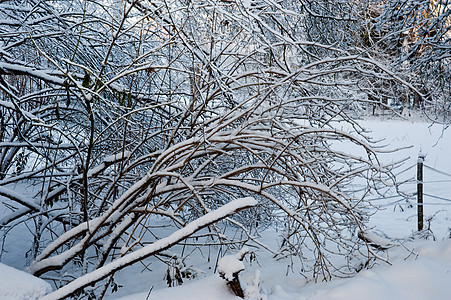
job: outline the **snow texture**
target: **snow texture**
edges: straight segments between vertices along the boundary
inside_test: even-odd
[[[392,261],[392,266],[385,265],[377,266],[372,269],[360,272],[355,278],[343,280],[338,280],[325,284],[311,285],[300,293],[305,299],[318,300],[342,300],[365,299],[369,300],[386,299],[411,300],[442,299],[449,299],[451,292],[451,241],[449,240],[443,243],[440,242],[424,244],[420,242],[416,244],[407,246],[413,246],[415,256],[408,259],[400,257]]]
[[[12,190],[0,186],[0,195],[6,197],[10,199],[14,199],[17,202],[27,207],[38,211],[40,210],[40,206],[37,204],[28,200],[20,194]]]
[[[234,277],[234,274],[236,274],[245,269],[243,262],[237,259],[236,256],[232,255],[227,255],[220,259],[218,266],[219,274],[224,277],[227,281],[232,281]]]
[[[119,153],[105,157],[102,163],[92,169],[88,171],[88,176],[94,176],[100,173],[106,169],[106,168],[112,164],[125,159],[129,158],[132,152],[126,151],[123,153]]]
[[[41,279],[35,277],[29,274],[4,264],[0,263],[0,299],[28,300],[37,299],[52,291],[50,284]]]
[[[359,237],[369,243],[369,244],[382,249],[386,249],[390,247],[394,246],[394,244],[391,240],[381,236],[373,232],[359,232]]]
[[[451,239],[443,242],[420,241],[406,244],[407,250],[403,247],[392,248],[394,257],[391,261],[392,265],[380,264],[369,270],[363,270],[353,278],[341,279],[336,279],[330,282],[301,284],[298,280],[294,285],[293,279],[285,276],[283,270],[271,269],[269,260],[262,263],[262,271],[256,270],[248,282],[242,279],[247,276],[241,276],[242,283],[248,284],[245,288],[246,299],[289,300],[307,299],[312,300],[375,300],[386,299],[409,300],[448,299],[451,294]],[[215,300],[236,299],[226,287],[226,282],[217,276],[213,276],[174,288],[157,290],[152,291],[148,299],[158,300],[163,299],[176,299]],[[145,300],[149,292],[130,295],[117,300]],[[258,287],[265,284],[266,288]]]
[[[6,73],[13,71],[20,74],[28,74],[49,82],[60,85],[64,85],[64,80],[54,75],[61,75],[60,73],[56,73],[52,70],[39,70],[35,68],[28,67],[15,64],[12,64],[4,62],[0,62],[0,70],[2,70]]]
[[[185,300],[202,300],[206,299],[217,300],[235,300],[242,299],[232,294],[225,281],[216,275],[213,275],[193,283],[167,289],[153,290],[149,292],[138,293],[116,299],[117,300],[147,300],[145,299],[158,300],[182,299]]]
[[[252,279],[252,284],[248,285],[245,290],[245,298],[248,300],[263,300],[267,299],[266,295],[262,295],[260,289],[260,270],[256,270],[255,273],[253,281]]]

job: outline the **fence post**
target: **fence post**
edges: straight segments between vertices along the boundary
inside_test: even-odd
[[[421,231],[423,228],[423,164],[425,156],[420,150],[420,152],[418,157],[417,168],[417,204],[418,226],[418,231]]]

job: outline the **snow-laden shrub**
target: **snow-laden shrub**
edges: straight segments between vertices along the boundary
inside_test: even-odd
[[[333,45],[309,40],[306,31],[311,21],[320,17],[321,5],[313,9],[295,1],[255,4],[209,1],[171,2],[131,1],[115,2],[107,7],[88,1],[12,1],[0,3],[0,28],[11,35],[0,35],[0,87],[4,92],[1,102],[0,194],[10,212],[1,218],[7,248],[10,229],[25,223],[32,235],[29,272],[37,275],[50,274],[59,278],[57,297],[80,292],[82,288],[109,277],[95,293],[102,294],[119,270],[146,257],[172,258],[167,249],[189,238],[190,246],[235,247],[250,243],[272,251],[277,259],[293,255],[301,259],[306,275],[324,279],[353,272],[352,268],[343,267],[335,258],[369,255],[358,251],[357,229],[361,229],[367,216],[366,196],[371,190],[393,182],[388,168],[379,164],[375,147],[348,113],[357,101],[370,101],[360,98],[361,84],[370,78],[382,82],[396,82],[410,89],[414,88],[381,64],[347,46],[335,36]],[[279,229],[279,249],[272,249],[259,241],[258,234],[268,226]],[[27,165],[14,169],[15,158],[20,152],[27,157]],[[14,188],[37,186],[26,193]],[[341,23],[352,21],[336,16]]]

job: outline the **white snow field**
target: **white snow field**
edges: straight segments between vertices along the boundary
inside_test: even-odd
[[[6,265],[0,262],[0,299],[27,299],[31,300],[38,299],[51,291],[51,287],[50,284],[43,280],[35,277],[25,272]]]
[[[399,182],[407,181],[398,188],[410,196],[408,200],[397,195],[394,190],[379,191],[383,196],[376,194],[370,196],[372,203],[380,209],[371,217],[368,230],[383,239],[389,239],[393,245],[388,250],[379,252],[381,260],[373,261],[373,268],[361,271],[351,278],[337,278],[329,282],[314,282],[302,276],[298,264],[287,259],[275,261],[269,252],[250,248],[256,255],[255,260],[250,261],[248,255],[243,261],[245,269],[239,275],[247,299],[253,300],[260,299],[274,300],[327,299],[397,299],[402,300],[451,299],[451,130],[444,130],[443,126],[419,122],[397,121],[365,120],[360,123],[373,132],[369,135],[377,139],[385,139],[379,144],[386,144],[388,149],[411,147],[397,152],[382,154],[380,159],[386,163],[407,159],[395,173]],[[107,294],[105,299],[137,300],[144,299],[158,300],[175,299],[217,300],[240,299],[232,294],[225,282],[215,271],[216,258],[213,254],[210,262],[205,261],[206,253],[195,252],[185,263],[187,267],[193,266],[198,271],[195,279],[187,280],[180,286],[168,288],[164,276],[168,266],[162,264],[154,263],[144,266],[139,264],[125,269],[115,275],[115,282],[120,285],[117,292]],[[0,299],[37,299],[41,296],[33,286],[24,285],[18,290],[16,285],[10,284],[10,270],[0,265]],[[424,165],[424,225],[431,231],[421,236],[417,234],[416,180],[415,180],[418,156],[420,152],[425,155]],[[24,255],[25,249],[18,249],[23,242],[18,238],[18,246],[3,256],[2,262],[17,268],[23,268]],[[261,233],[263,242],[275,248],[277,246],[276,237],[279,233],[274,228]],[[22,273],[14,281],[32,283],[28,274]],[[20,290],[23,294],[9,294]],[[221,255],[235,255],[230,252]],[[220,267],[227,270],[227,265]],[[47,285],[43,291],[48,292]]]
[[[449,299],[451,294],[451,240],[445,241],[419,241],[412,243],[408,243],[391,252],[391,267],[387,264],[376,265],[371,269],[362,271],[352,278],[342,279],[335,279],[329,282],[313,283],[307,283],[301,279],[297,280],[292,276],[286,277],[281,269],[272,269],[273,264],[260,261],[261,267],[260,284],[259,291],[255,289],[255,285],[252,281],[256,276],[249,271],[244,271],[241,277],[242,284],[248,299],[253,300],[261,299],[274,300],[357,300],[366,299],[370,300],[391,299],[401,300],[430,299]],[[111,297],[110,299],[130,300],[143,300],[147,299],[158,300],[177,299],[210,300],[241,299],[232,294],[227,288],[225,281],[216,274],[197,281],[177,287],[144,292],[134,294],[120,298]],[[247,272],[247,277],[243,274]]]

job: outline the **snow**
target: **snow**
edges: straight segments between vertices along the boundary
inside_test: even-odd
[[[199,300],[203,299],[220,300],[227,300],[242,299],[232,294],[232,293],[227,286],[226,282],[217,275],[215,274],[201,280],[188,284],[168,289],[152,290],[149,294],[149,292],[138,293],[116,299],[119,300],[147,300],[145,299],[160,300],[179,299],[188,300]]]
[[[359,237],[362,236],[364,240],[368,242],[369,244],[373,244],[377,246],[375,247],[386,248],[384,249],[394,246],[394,242],[386,238],[382,237],[377,234],[373,232],[362,232],[364,233],[359,233]]]
[[[4,62],[0,62],[0,69],[5,71],[5,73],[14,72],[21,74],[29,74],[33,76],[58,85],[64,85],[64,80],[56,76],[61,74],[56,73],[52,70],[41,70],[34,68],[19,65],[15,64],[12,64]]]
[[[4,264],[0,262],[0,299],[28,300],[37,299],[52,291],[50,284],[41,279],[35,277],[29,274]]]
[[[27,207],[35,210],[38,211],[40,210],[40,206],[35,203],[30,201],[24,197],[20,194],[16,192],[1,186],[0,187],[0,196],[3,196],[8,198],[13,199],[17,202]]]
[[[320,300],[325,299],[335,300],[344,299],[350,300],[357,299],[396,299],[400,300],[423,299],[448,299],[451,294],[451,240],[442,242],[430,243],[419,242],[407,245],[414,252],[409,258],[405,259],[402,254],[406,255],[410,254],[403,248],[404,252],[399,249],[394,254],[399,256],[391,261],[393,266],[383,265],[375,266],[374,268],[360,272],[356,277],[342,280],[336,280],[329,283],[324,283],[311,285],[303,289],[300,293],[302,299]]]
[[[256,270],[254,274],[254,279],[252,280],[252,284],[247,286],[245,291],[245,295],[246,299],[251,300],[258,300],[267,299],[266,295],[262,295],[260,289],[260,270]]]
[[[248,253],[248,250],[246,246],[243,250],[234,255],[227,255],[221,258],[218,262],[218,272],[222,278],[226,279],[228,281],[232,281],[234,278],[234,274],[237,274],[242,271],[246,269],[242,260],[244,253]]]
[[[244,250],[236,254],[228,253],[219,259],[216,274],[214,274],[216,260],[205,264],[205,257],[193,257],[190,263],[205,272],[192,280],[186,280],[181,286],[166,288],[163,275],[166,265],[151,264],[152,272],[139,272],[135,265],[116,273],[115,281],[122,286],[117,293],[107,293],[105,299],[135,300],[144,299],[179,299],[214,300],[239,299],[229,289],[226,282],[218,273],[223,273],[228,280],[237,270],[247,300],[292,300],[307,299],[311,300],[342,299],[396,299],[403,300],[448,299],[451,294],[451,241],[450,237],[451,203],[451,178],[446,174],[451,174],[451,161],[448,156],[451,145],[451,130],[443,131],[443,126],[403,121],[366,120],[361,123],[373,132],[369,134],[376,140],[385,139],[380,144],[387,144],[389,149],[404,148],[394,153],[385,153],[380,156],[381,162],[387,164],[407,158],[403,165],[397,170],[399,182],[412,179],[398,187],[404,192],[413,196],[407,200],[399,197],[392,190],[380,191],[383,195],[372,194],[373,202],[379,209],[371,218],[364,231],[366,238],[389,249],[377,252],[381,259],[374,261],[371,269],[364,269],[351,278],[316,283],[300,274],[299,264],[287,258],[275,262],[272,254],[265,250],[252,248],[257,261],[252,261],[248,255],[243,261],[239,260]],[[47,284],[39,296],[36,290],[27,298],[12,293],[25,292],[33,281],[31,275],[22,272],[14,280],[9,267],[0,264],[0,299],[35,299],[50,291]],[[424,154],[424,204],[425,226],[429,228],[431,236],[427,239],[419,239],[416,230],[416,165],[420,154]],[[143,248],[148,252],[151,247],[162,247],[198,228],[200,224],[189,225],[165,239]],[[274,228],[261,233],[261,241],[273,249],[277,247],[276,238],[279,234]],[[254,205],[256,200],[244,198],[226,208],[229,213],[242,205]],[[225,212],[212,211],[201,222],[210,222],[216,218],[222,217]],[[6,196],[20,197],[3,186],[0,190]],[[135,252],[123,256],[125,260],[136,259],[140,254]],[[123,158],[114,156],[105,159],[105,161]],[[53,294],[49,299],[57,299],[59,294]],[[353,150],[352,145],[339,145]],[[16,288],[13,283],[20,283],[20,288]]]
[[[384,197],[377,195],[372,195],[373,204],[379,206],[380,210],[370,219],[369,227],[374,227],[394,239],[402,239],[412,235],[416,228],[417,217],[416,196],[416,190],[417,186],[416,177],[418,157],[424,156],[423,182],[424,194],[424,222],[427,229],[428,224],[426,220],[430,219],[430,229],[438,240],[449,237],[450,232],[451,208],[451,177],[441,174],[437,170],[451,175],[451,161],[449,157],[451,146],[451,130],[445,130],[444,125],[417,122],[369,120],[362,123],[372,130],[371,136],[385,139],[381,144],[387,144],[390,149],[410,147],[394,153],[381,154],[380,158],[384,164],[407,158],[404,165],[394,172],[397,176],[397,182],[408,181],[399,187],[401,191],[412,196],[407,201],[401,197],[397,196],[393,189],[384,193]],[[449,200],[441,200],[434,197],[440,197]]]
[[[290,261],[275,261],[270,253],[263,250],[255,251],[258,263],[251,263],[247,258],[240,264],[236,254],[226,255],[219,261],[218,272],[232,273],[244,267],[239,276],[247,300],[261,299],[268,300],[293,300],[306,299],[313,300],[344,299],[348,300],[361,299],[394,299],[405,300],[448,299],[451,294],[451,243],[450,236],[451,205],[447,202],[425,196],[425,220],[432,217],[429,225],[436,240],[412,239],[416,234],[416,204],[415,196],[407,201],[398,197],[391,191],[382,191],[386,197],[374,196],[373,204],[380,208],[371,218],[367,229],[363,232],[367,238],[387,249],[376,253],[390,263],[378,259],[371,269],[359,271],[354,278],[340,279],[317,283],[302,277],[295,265],[292,270]],[[404,192],[413,194],[416,190],[416,166],[419,155],[425,154],[424,163],[448,174],[451,173],[451,161],[448,156],[451,148],[451,131],[443,131],[443,126],[419,122],[399,121],[366,120],[362,122],[364,127],[372,130],[370,134],[375,140],[384,139],[380,144],[387,144],[389,149],[404,149],[393,153],[385,153],[380,156],[382,163],[388,164],[408,158],[398,171],[400,181],[412,178],[412,182],[400,185],[400,189]],[[226,281],[216,274],[205,278],[201,278],[178,287],[153,289],[149,299],[236,299],[232,292],[226,289]],[[446,176],[424,168],[425,193],[451,199],[451,186]],[[262,242],[275,248],[277,231],[268,230],[261,235]],[[153,284],[142,282],[147,288],[147,292],[129,295],[121,300],[146,299],[149,289]],[[113,293],[106,299],[118,299]],[[122,295],[127,291],[123,290]],[[410,242],[405,241],[410,238]]]
[[[352,278],[342,279],[336,279],[331,282],[300,284],[270,267],[265,267],[266,263],[260,262],[262,270],[256,269],[252,278],[243,276],[241,281],[245,291],[246,299],[289,300],[307,299],[312,300],[357,300],[366,299],[370,300],[389,299],[405,300],[448,299],[451,294],[451,239],[440,242],[416,241],[397,248],[392,252],[391,265],[381,262],[371,269],[362,271]],[[232,299],[239,299],[226,288],[226,282],[217,275],[213,275],[204,279],[173,288],[152,291],[150,299],[194,299],[198,300],[209,299],[213,300]],[[148,292],[143,292],[116,299],[125,300],[135,300],[146,299]],[[252,273],[247,270],[243,272]]]
[[[6,108],[14,109],[14,105],[11,102],[0,100],[0,106],[2,106]]]
[[[112,164],[125,159],[129,158],[131,154],[129,151],[124,151],[124,153],[119,153],[115,154],[105,157],[102,163],[101,163],[97,166],[93,168],[88,171],[88,176],[93,176],[103,171],[109,166]]]
[[[230,202],[213,211],[212,211],[188,224],[167,237],[158,240],[154,243],[128,254],[90,273],[84,275],[80,277],[61,288],[42,298],[47,300],[54,299],[61,299],[72,293],[80,288],[88,285],[94,280],[104,278],[118,270],[122,269],[128,265],[139,261],[151,255],[168,248],[173,245],[189,236],[200,229],[226,217],[240,210],[257,205],[257,201],[251,197],[245,197]]]

